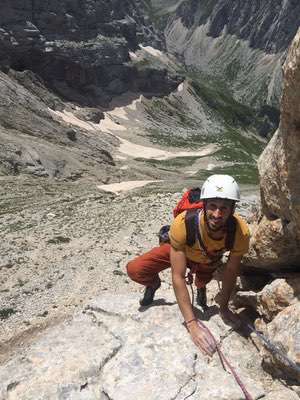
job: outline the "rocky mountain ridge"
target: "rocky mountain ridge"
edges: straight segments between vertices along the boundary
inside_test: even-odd
[[[166,31],[167,50],[182,57],[186,65],[204,71],[205,73],[222,77],[237,98],[260,109],[265,103],[278,108],[282,82],[281,67],[286,55],[286,51],[299,26],[299,4],[293,0],[287,1],[282,0],[261,2],[256,0],[245,2],[223,0],[215,1],[190,1],[179,2],[176,12],[170,17]]]
[[[251,48],[260,49],[268,53],[276,53],[286,51],[297,31],[299,26],[299,20],[300,6],[298,2],[293,0],[288,1],[276,0],[275,1],[269,0],[262,2],[255,0],[244,2],[226,0],[208,1],[204,0],[198,1],[183,1],[178,7],[176,11],[176,15],[182,18],[183,24],[189,28],[208,23],[208,35],[214,38],[221,36],[225,28],[226,34],[234,35],[241,39],[248,41]]]
[[[134,2],[123,2],[121,7],[116,2],[86,1],[81,4],[75,1],[38,3],[31,1],[21,3],[16,1],[3,3],[0,21],[0,51],[2,103],[0,109],[0,133],[1,147],[0,154],[1,174],[32,173],[37,176],[75,179],[90,174],[105,181],[118,172],[111,154],[118,144],[118,140],[104,133],[93,137],[83,129],[68,126],[48,111],[63,110],[68,106],[65,102],[72,101],[70,106],[74,113],[77,106],[95,106],[94,110],[88,109],[78,114],[84,119],[90,119],[97,123],[104,117],[102,110],[109,105],[112,98],[130,90],[138,92],[149,92],[161,95],[175,89],[179,82],[177,78],[169,77],[166,71],[153,68],[144,68],[141,72],[133,65],[129,65],[129,50],[136,49],[141,40],[145,43],[150,40],[163,48],[163,42]]]
[[[48,85],[62,96],[70,100],[79,101],[87,105],[92,102],[103,106],[108,105],[112,95],[117,95],[135,87],[139,90],[138,77],[138,71],[127,64],[130,60],[128,51],[137,49],[139,43],[153,43],[159,48],[163,47],[163,38],[153,27],[150,20],[145,19],[138,2],[124,1],[121,6],[115,2],[95,1],[85,1],[81,4],[75,1],[38,3],[30,1],[21,3],[17,2],[4,2],[0,22],[1,31],[0,38],[1,66],[5,71],[9,68],[19,71],[30,70],[39,75]],[[151,79],[151,71],[146,78]],[[152,91],[156,91],[153,83]]]
[[[90,108],[80,114],[83,119],[91,118],[98,123],[103,117],[103,112],[109,108],[113,99],[130,91],[136,93],[136,98],[142,93],[149,95],[166,95],[173,91],[184,78],[188,77],[196,89],[195,100],[190,96],[182,97],[182,110],[196,109],[192,103],[202,98],[204,109],[189,118],[181,116],[181,122],[197,126],[197,120],[203,120],[202,126],[212,126],[209,132],[203,131],[203,136],[212,134],[215,130],[220,132],[220,141],[227,142],[227,133],[238,120],[238,134],[240,134],[240,118],[244,119],[242,129],[267,136],[278,125],[278,114],[275,108],[280,93],[281,71],[280,65],[288,39],[293,33],[295,23],[292,15],[298,15],[298,6],[294,7],[293,14],[289,13],[293,5],[292,1],[285,2],[279,15],[272,10],[272,29],[263,34],[264,18],[271,6],[268,2],[263,10],[255,1],[248,6],[236,4],[231,10],[228,2],[155,2],[125,1],[120,5],[113,1],[84,1],[81,5],[76,1],[38,3],[29,0],[22,3],[4,1],[0,22],[0,62],[3,73],[1,81],[3,96],[7,96],[1,108],[1,144],[0,157],[2,174],[33,173],[40,176],[60,177],[75,179],[89,174],[104,181],[111,178],[116,179],[120,173],[112,156],[119,140],[103,134],[87,139],[90,135],[79,127],[67,126],[48,112],[47,108],[61,111],[68,108],[75,112],[79,105]],[[166,57],[166,62],[137,55],[140,42],[172,53],[178,58]],[[170,19],[164,35],[153,23],[158,19],[155,10],[169,13]],[[209,87],[212,81],[205,76],[208,71],[230,78],[230,91],[227,84]],[[155,112],[150,131],[165,130],[165,125],[155,119]],[[201,69],[203,75],[187,74],[186,66]],[[177,130],[175,120],[167,132],[168,139]],[[257,110],[241,109],[243,102],[254,104]],[[173,114],[163,102],[158,106]],[[283,36],[276,33],[287,29],[289,23],[288,33]],[[248,17],[251,10],[252,15],[250,32]],[[260,39],[267,45],[261,51]],[[90,149],[91,143],[97,151],[97,155]],[[267,54],[271,47],[277,53]],[[236,39],[237,33],[241,38],[240,43]],[[176,113],[181,112],[174,103]],[[249,118],[253,121],[253,126],[249,126]],[[209,83],[207,88],[200,82]],[[34,122],[39,114],[38,125]],[[247,120],[245,112],[251,115]]]

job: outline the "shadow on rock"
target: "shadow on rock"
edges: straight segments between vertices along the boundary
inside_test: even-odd
[[[138,311],[143,312],[152,307],[159,306],[169,306],[174,305],[177,303],[175,302],[166,301],[165,299],[156,299],[148,306],[140,306],[138,310]]]
[[[205,311],[198,308],[194,307],[194,311],[196,318],[200,319],[202,321],[207,321],[213,316],[219,313],[218,307],[215,305],[211,306],[209,306]]]

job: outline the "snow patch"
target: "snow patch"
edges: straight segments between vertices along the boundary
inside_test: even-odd
[[[177,92],[179,92],[183,91],[184,87],[183,81],[180,85],[179,83],[179,86],[177,88]]]
[[[135,53],[130,51],[129,54],[131,60],[134,60],[138,58],[138,57]]]
[[[70,124],[75,125],[83,129],[91,131],[99,131],[99,124],[97,124],[90,122],[84,121],[75,116],[73,113],[65,110],[63,112],[57,111],[51,110],[53,109],[48,108],[49,112],[52,114],[57,116],[67,123]]]
[[[180,157],[203,157],[208,155],[214,152],[218,149],[218,146],[214,144],[210,144],[196,151],[191,151],[171,152],[151,147],[148,147],[132,143],[125,139],[119,138],[121,144],[119,150],[122,153],[126,154],[135,158],[138,157],[149,159],[164,160]]]
[[[150,46],[144,46],[140,44],[139,43],[139,47],[143,50],[156,57],[164,57],[166,56],[162,53],[163,52]]]
[[[121,192],[127,191],[135,188],[142,187],[150,183],[157,182],[161,182],[161,180],[147,180],[149,181],[143,180],[145,181],[125,181],[118,183],[101,185],[97,186],[97,188],[108,192],[112,192],[117,194]]]

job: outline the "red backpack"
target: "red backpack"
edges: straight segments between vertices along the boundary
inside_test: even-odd
[[[186,191],[178,202],[173,210],[173,214],[174,218],[176,217],[182,212],[189,209],[202,209],[204,204],[203,205],[203,201],[200,200],[201,189],[199,188],[193,188],[191,189]]]
[[[198,238],[200,244],[202,248],[204,247],[203,243],[198,227],[198,220],[199,210],[203,209],[204,203],[200,199],[201,189],[197,187],[196,188],[192,188],[186,191],[178,202],[173,210],[173,215],[175,219],[182,211],[187,211],[185,216],[186,234],[186,241],[187,245],[192,246]]]

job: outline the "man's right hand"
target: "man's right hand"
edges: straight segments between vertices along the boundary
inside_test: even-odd
[[[207,355],[212,356],[213,354],[216,350],[216,344],[214,340],[208,331],[205,327],[200,327],[197,321],[192,321],[188,326],[188,330],[191,336],[193,341],[197,347],[201,350],[203,354]]]

